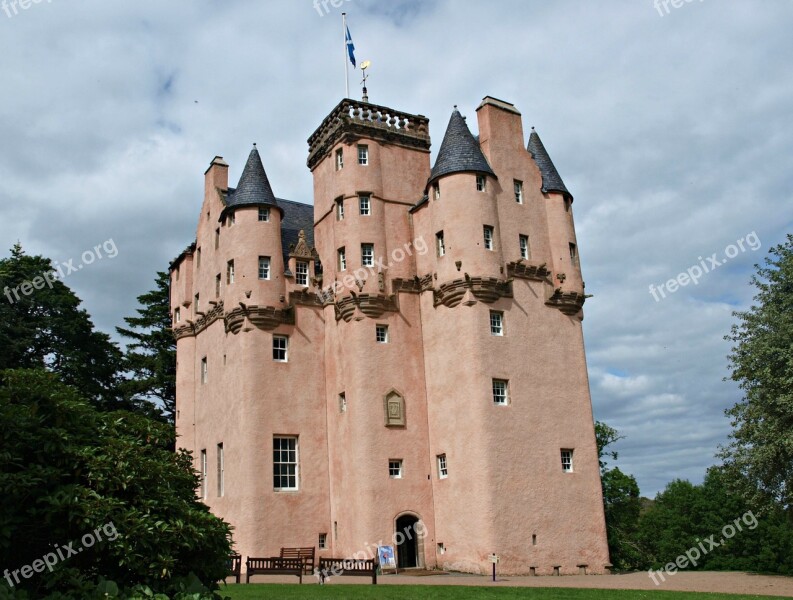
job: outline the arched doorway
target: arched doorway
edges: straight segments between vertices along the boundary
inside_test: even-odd
[[[396,526],[395,539],[397,555],[397,565],[399,569],[415,568],[419,566],[419,556],[418,535],[416,529],[416,525],[419,519],[415,515],[405,514],[396,519]]]

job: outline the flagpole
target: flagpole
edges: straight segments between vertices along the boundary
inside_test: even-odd
[[[349,98],[350,95],[349,90],[349,76],[348,53],[347,28],[346,21],[346,12],[342,12],[343,22],[343,29],[344,49],[344,53],[345,75],[346,93],[345,98]]]

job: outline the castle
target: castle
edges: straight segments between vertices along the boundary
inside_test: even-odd
[[[501,574],[549,574],[606,573],[609,559],[581,321],[585,297],[573,220],[573,200],[535,130],[525,142],[520,113],[512,104],[487,96],[477,109],[478,138],[455,107],[433,167],[431,163],[428,118],[346,98],[334,108],[308,140],[308,165],[314,181],[314,206],[276,198],[255,145],[235,189],[228,186],[229,165],[219,156],[208,166],[196,240],[171,264],[171,300],[177,348],[177,429],[179,446],[192,451],[203,480],[200,493],[213,512],[234,525],[236,551],[245,556],[277,556],[280,547],[316,547],[319,558],[361,556],[379,544],[395,545],[399,567],[489,572],[489,554],[498,554]]]

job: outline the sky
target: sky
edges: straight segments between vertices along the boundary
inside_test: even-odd
[[[337,0],[314,4],[313,0],[223,1],[30,0],[22,5],[0,0],[0,243],[3,257],[17,240],[28,254],[42,254],[64,265],[85,265],[65,278],[101,330],[109,333],[136,309],[136,297],[152,288],[155,276],[193,240],[203,192],[203,173],[215,154],[227,159],[233,186],[255,141],[277,196],[312,203],[312,179],[306,166],[307,138],[344,95],[342,12],[346,10],[358,60],[371,60],[370,101],[430,118],[434,158],[454,104],[475,128],[475,109],[486,94],[510,101],[522,112],[525,132],[535,125],[574,199],[574,215],[587,293],[584,328],[595,417],[621,431],[618,466],[636,476],[644,496],[652,497],[675,477],[700,482],[731,429],[723,410],[742,398],[736,384],[728,380],[729,331],[736,312],[752,305],[752,268],[793,229],[793,35],[793,1],[672,1],[504,0]],[[359,97],[360,71],[351,74],[351,95]]]

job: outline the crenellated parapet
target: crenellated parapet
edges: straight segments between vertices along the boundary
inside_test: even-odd
[[[308,140],[309,147],[308,168],[313,169],[324,158],[328,156],[335,145],[342,141],[367,138],[398,146],[430,152],[429,119],[422,115],[415,115],[365,102],[345,99],[334,108]]]

